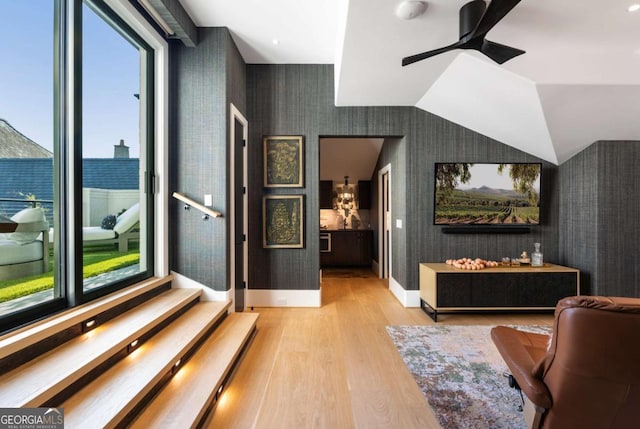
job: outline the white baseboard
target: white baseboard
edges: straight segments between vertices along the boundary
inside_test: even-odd
[[[393,277],[389,277],[389,288],[394,295],[400,302],[405,308],[416,307],[420,307],[420,295],[419,290],[405,290]]]
[[[174,278],[172,282],[172,287],[177,289],[181,288],[200,289],[202,290],[201,301],[206,301],[225,302],[231,300],[230,291],[216,291],[198,282],[176,272],[172,271]]]
[[[247,307],[321,307],[321,289],[315,290],[280,290],[258,289],[247,289]]]
[[[405,292],[407,297],[405,307],[410,308],[420,308],[420,291],[418,290],[410,290]]]
[[[371,267],[373,272],[379,277],[380,277],[379,265],[377,261],[373,260],[372,261]]]

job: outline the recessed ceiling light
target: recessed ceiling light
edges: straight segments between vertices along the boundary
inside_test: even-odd
[[[640,10],[640,4],[636,4],[638,3],[634,4],[633,4],[628,7],[628,12],[635,12],[639,10]]]
[[[272,41],[272,42],[274,45],[278,45],[280,43],[279,40],[280,39],[274,38]]]

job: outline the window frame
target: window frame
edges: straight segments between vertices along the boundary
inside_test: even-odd
[[[153,196],[154,158],[155,122],[154,113],[155,64],[153,48],[102,0],[74,0],[74,33],[77,38],[73,44],[74,54],[74,83],[73,87],[74,109],[74,141],[70,144],[74,149],[74,172],[73,191],[75,204],[72,209],[76,220],[74,224],[74,250],[73,290],[69,302],[70,306],[82,304],[154,276],[154,239],[152,232],[154,228],[154,200]],[[147,257],[146,270],[108,285],[88,291],[84,291],[82,239],[82,209],[83,203],[82,180],[83,170],[82,147],[83,122],[82,120],[83,104],[82,90],[83,78],[82,72],[83,56],[82,30],[83,26],[83,7],[85,3],[97,14],[108,22],[118,32],[145,53],[144,88],[146,95],[144,102],[146,102],[144,124],[146,129],[144,145],[145,163],[140,163],[140,173],[144,175],[144,184],[139,191],[145,196],[146,209],[142,212],[146,214],[145,250]]]
[[[82,12],[83,0],[54,0],[53,68],[52,73],[54,97],[53,121],[54,145],[53,183],[54,187],[54,298],[0,317],[0,334],[34,322],[64,310],[77,306],[151,277],[163,277],[168,275],[168,225],[166,208],[168,204],[168,142],[168,42],[127,0],[90,0],[97,7],[146,54],[144,84],[147,95],[144,113],[146,129],[144,172],[142,162],[140,172],[145,175],[139,192],[146,198],[146,270],[116,283],[90,291],[83,291],[82,258],[82,28]]]

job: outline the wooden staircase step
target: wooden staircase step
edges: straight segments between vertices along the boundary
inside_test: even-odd
[[[136,407],[172,370],[175,363],[194,347],[203,336],[208,334],[217,321],[226,314],[231,302],[200,302],[190,309],[153,337],[60,405],[65,411],[65,425],[70,428],[84,428],[91,427],[112,428],[120,424]]]
[[[137,284],[110,294],[101,298],[33,323],[0,336],[0,358],[4,358],[14,353],[19,352],[36,343],[40,342],[98,314],[137,297],[166,284],[173,280],[173,275],[162,277],[153,277]]]
[[[41,406],[95,368],[126,348],[128,344],[155,327],[192,302],[198,299],[201,293],[200,289],[171,289],[135,308],[75,338],[3,375],[0,379],[0,407],[36,407]]]
[[[196,427],[207,413],[208,408],[213,402],[218,390],[229,373],[238,357],[254,331],[258,313],[232,313],[222,323],[211,336],[184,365],[132,423],[131,428],[177,428]]]

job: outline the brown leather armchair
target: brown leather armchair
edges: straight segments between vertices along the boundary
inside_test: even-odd
[[[563,298],[556,306],[552,336],[529,333],[502,326],[493,327],[491,334],[493,340],[519,387],[525,395],[525,418],[529,427],[538,428],[616,428],[640,428],[640,298],[618,298],[587,296]]]

